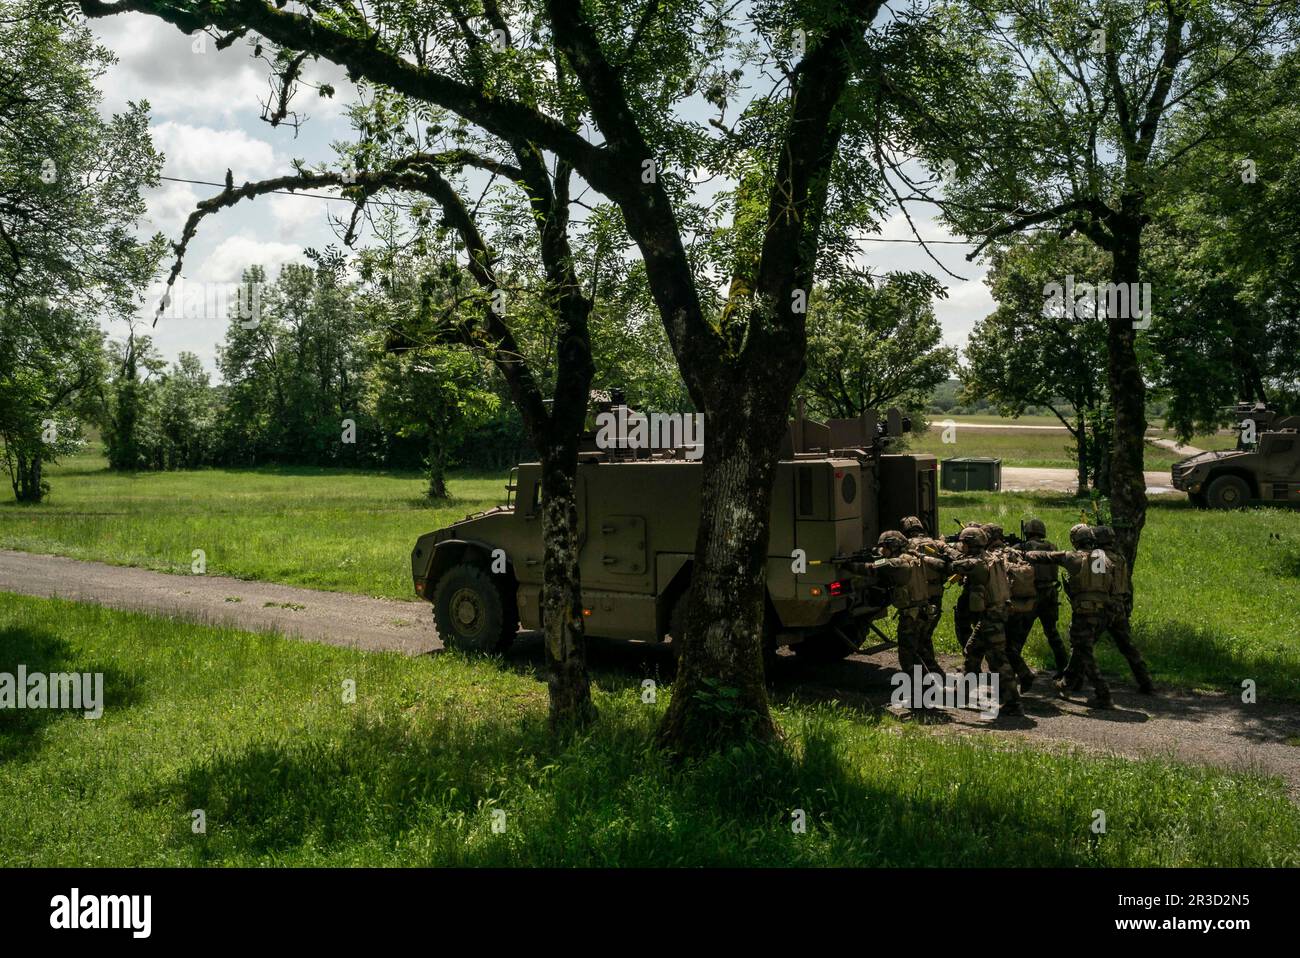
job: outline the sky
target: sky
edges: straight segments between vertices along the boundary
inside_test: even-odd
[[[188,35],[154,17],[129,14],[90,21],[90,28],[119,58],[99,81],[105,115],[122,110],[128,101],[148,100],[155,148],[164,155],[163,176],[221,184],[229,168],[236,183],[292,173],[295,157],[313,165],[333,159],[332,143],[351,138],[345,109],[356,93],[340,68],[320,61],[308,67],[308,80],[334,84],[335,97],[322,99],[313,89],[301,88],[292,105],[305,120],[297,130],[286,123],[274,128],[261,119],[263,101],[270,97],[266,62],[253,59],[250,46],[241,41],[219,52],[210,37]],[[181,283],[233,284],[248,265],[261,264],[272,278],[285,262],[306,262],[302,251],[338,242],[328,216],[346,214],[349,204],[291,195],[276,195],[245,201],[204,219],[188,250]],[[994,308],[983,280],[987,267],[963,260],[969,246],[934,245],[932,251],[962,282],[940,274],[949,295],[935,304],[947,344],[962,347],[975,322]],[[183,350],[197,354],[207,369],[215,372],[216,347],[225,334],[224,315],[186,315],[179,309],[160,318],[152,333],[157,349],[171,361]],[[146,194],[148,210],[142,233],[160,232],[175,242],[197,202],[220,191],[220,187],[166,181]],[[862,241],[859,260],[873,270],[938,270],[921,247],[912,243]],[[878,240],[912,240],[911,232],[901,212],[884,220]],[[911,211],[918,230],[926,239],[955,239],[921,209]],[[152,321],[161,286],[140,314]],[[110,325],[110,336],[125,336],[125,323]]]

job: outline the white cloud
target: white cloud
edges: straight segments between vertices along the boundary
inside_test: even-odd
[[[227,283],[238,282],[244,269],[253,265],[263,266],[266,270],[268,279],[273,279],[282,265],[288,262],[303,261],[303,247],[297,244],[261,241],[242,236],[231,236],[222,241],[196,270],[184,272],[188,280],[210,283]]]
[[[231,169],[236,183],[268,177],[280,171],[274,148],[271,143],[251,136],[240,129],[217,129],[172,121],[166,121],[152,126],[151,131],[155,148],[165,155],[165,174],[174,177],[222,182],[227,169]]]
[[[268,197],[270,213],[275,221],[278,239],[289,240],[309,232],[316,233],[327,226],[327,214],[330,208],[336,207],[337,211],[346,212],[347,206],[341,203],[333,203],[303,195],[278,194]],[[326,193],[326,190],[313,190],[312,193]]]

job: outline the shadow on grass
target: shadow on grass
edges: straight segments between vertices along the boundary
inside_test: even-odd
[[[1277,636],[1277,647],[1270,649],[1244,648],[1217,630],[1187,622],[1163,622],[1153,626],[1134,622],[1134,639],[1159,682],[1164,675],[1185,684],[1200,684],[1224,689],[1228,698],[1238,703],[1243,680],[1252,679],[1261,693],[1294,701],[1300,698],[1300,670],[1284,667],[1289,652],[1293,662],[1300,658],[1300,645],[1295,637]],[[1097,644],[1108,671],[1114,668],[1127,676],[1126,664],[1107,637]]]
[[[677,768],[649,747],[650,723],[618,713],[604,716],[598,729],[557,750],[541,723],[511,719],[466,720],[449,715],[413,724],[354,721],[341,733],[251,745],[197,761],[173,780],[134,797],[137,805],[166,804],[182,810],[205,809],[209,833],[200,841],[179,825],[172,843],[195,848],[196,862],[291,858],[298,852],[365,848],[413,865],[659,865],[904,864],[1092,864],[1087,850],[1064,847],[1053,814],[1032,814],[1004,805],[994,791],[935,789],[929,799],[910,785],[875,784],[846,761],[842,739],[830,723],[806,723],[798,748],[746,747]],[[501,835],[491,829],[492,809],[506,811],[508,826]],[[797,809],[806,815],[807,835],[791,828]]]
[[[25,666],[27,676],[37,673],[103,673],[103,708],[105,713],[134,705],[141,699],[139,678],[134,674],[78,658],[70,643],[48,631],[21,627],[0,628],[0,671],[16,677],[19,665]],[[0,762],[26,760],[35,756],[43,742],[42,730],[56,721],[86,721],[83,710],[47,708],[0,709]]]

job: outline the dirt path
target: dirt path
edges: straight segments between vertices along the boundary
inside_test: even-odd
[[[1196,447],[1180,443],[1175,440],[1163,438],[1158,438],[1147,436],[1146,441],[1158,447],[1163,448],[1185,457],[1189,457],[1203,454],[1206,451]]]
[[[270,631],[363,650],[397,650],[411,655],[440,650],[427,605],[212,576],[181,576],[57,557],[0,550],[0,591],[69,599],[251,630]],[[1081,698],[1063,702],[1051,693],[1049,677],[1045,674],[1025,697],[1026,716],[991,722],[973,710],[943,710],[932,717],[939,734],[1006,735],[1040,744],[1066,745],[1132,757],[1166,757],[1185,762],[1280,775],[1300,801],[1300,748],[1287,742],[1300,742],[1300,711],[1293,706],[1243,705],[1233,696],[1173,689],[1156,698],[1138,695],[1125,677],[1113,683],[1116,711],[1098,712],[1088,709]],[[874,710],[888,707],[897,654],[885,644],[829,666],[808,666],[784,649],[773,672],[774,695],[808,701],[837,700],[849,706]],[[666,648],[635,643],[598,641],[590,649],[592,669],[663,675],[671,659]],[[508,655],[541,668],[545,656],[538,633],[525,633]],[[956,671],[956,659],[945,659],[944,665]]]
[[[1002,471],[1002,492],[1043,490],[1073,493],[1077,488],[1077,471],[1070,469],[1003,466]],[[1147,486],[1146,492],[1151,495],[1173,493],[1177,491],[1172,487],[1169,472],[1147,471],[1144,475]]]
[[[183,576],[54,556],[0,550],[0,591],[92,602],[115,608],[163,614],[206,624],[217,624],[258,631],[276,631],[329,644],[373,650],[389,650],[418,654],[432,650],[436,644],[429,607],[421,602],[407,602],[215,576]]]

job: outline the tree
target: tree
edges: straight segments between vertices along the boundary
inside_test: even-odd
[[[36,504],[46,496],[50,486],[43,476],[43,465],[79,448],[81,439],[80,420],[93,412],[91,404],[104,375],[102,334],[94,321],[42,302],[27,305],[7,303],[0,307],[0,447],[16,500]]]
[[[935,387],[946,380],[957,363],[957,349],[941,345],[942,329],[932,308],[933,297],[945,295],[936,281],[923,274],[894,273],[877,283],[843,282],[832,289],[815,289],[809,309],[808,356],[803,388],[809,393],[813,412],[827,417],[854,418],[866,411],[896,405],[909,410],[924,409]]]
[[[865,187],[863,98],[852,82],[867,53],[866,32],[884,1],[758,3],[751,24],[736,24],[731,8],[649,1],[636,10],[576,0],[475,6],[392,3],[375,10],[327,2],[293,13],[258,0],[174,4],[158,0],[81,0],[81,10],[94,17],[142,10],[190,31],[211,27],[234,39],[251,32],[288,50],[341,63],[354,77],[450,112],[511,147],[538,214],[554,303],[562,318],[558,357],[586,374],[559,375],[550,416],[531,388],[511,387],[526,424],[537,424],[549,501],[566,514],[561,530],[576,529],[570,462],[585,411],[591,364],[586,326],[591,303],[575,285],[567,233],[570,176],[575,173],[617,207],[645,265],[650,289],[693,402],[709,423],[702,477],[702,506],[680,669],[659,741],[683,752],[748,738],[772,740],[777,734],[768,710],[761,656],[765,630],[765,571],[772,484],[791,395],[804,370],[806,308],[829,220],[843,237],[868,220],[875,192]],[[728,296],[712,309],[718,275],[703,283],[686,240],[696,210],[685,197],[686,176],[701,163],[737,182],[724,201],[734,217],[726,229]],[[754,98],[731,127],[724,120],[743,74],[729,67],[729,56],[778,72],[769,95]],[[496,289],[489,248],[468,229],[455,203],[439,199],[445,217],[460,231],[479,285]],[[571,572],[564,585],[567,611],[577,614],[576,539],[547,536],[547,550]],[[697,91],[719,108],[714,136],[671,110]],[[386,165],[395,177],[417,170],[435,199],[440,190],[425,156]],[[484,324],[498,349],[513,339],[490,314]],[[765,59],[751,40],[756,31],[783,51]],[[728,709],[714,709],[711,689],[728,687]],[[543,149],[558,158],[554,177],[540,164]],[[537,88],[555,78],[559,97],[540,97]],[[469,19],[481,11],[485,29],[478,33]],[[358,188],[380,184],[357,171]]]
[[[141,189],[156,185],[162,159],[154,152],[148,130],[148,104],[132,102],[125,113],[103,120],[97,111],[102,97],[94,84],[114,58],[85,27],[65,24],[37,0],[0,0],[0,295],[8,302],[46,298],[88,315],[104,310],[119,316],[133,313],[135,290],[148,283],[161,252],[161,237],[140,245],[133,228],[145,209]]]
[[[961,373],[964,397],[989,400],[1003,416],[1020,416],[1030,405],[1048,408],[1068,430],[1076,445],[1079,496],[1087,493],[1090,471],[1097,476],[1099,447],[1094,440],[1107,397],[1105,389],[1105,322],[1095,297],[1070,309],[1047,309],[1042,291],[1063,271],[1100,287],[1106,266],[1100,253],[1080,242],[1048,235],[1029,239],[1022,238],[995,252],[986,282],[997,304],[995,311],[977,323],[970,336]]]
[[[1292,239],[1300,228],[1300,160],[1293,145],[1300,139],[1300,102],[1285,94],[1300,85],[1300,56],[1291,50],[1272,68],[1261,72],[1253,86],[1261,103],[1276,105],[1240,116],[1233,137],[1205,144],[1179,174],[1179,189],[1165,191],[1154,208],[1147,262],[1163,296],[1159,312],[1168,319],[1151,330],[1153,387],[1169,400],[1165,421],[1185,442],[1195,431],[1211,429],[1228,421],[1223,409],[1245,399],[1300,409],[1300,261]],[[1175,142],[1191,141],[1200,132],[1191,125],[1175,128]]]
[[[73,417],[90,411],[84,403],[98,391],[102,374],[101,337],[93,318],[102,312],[120,316],[133,310],[134,291],[152,275],[161,241],[141,245],[134,237],[134,224],[144,209],[141,188],[155,184],[160,161],[151,147],[146,104],[130,104],[126,113],[104,121],[97,112],[101,97],[94,84],[112,57],[84,28],[67,26],[38,3],[0,0],[0,301],[3,314],[0,336],[0,440],[16,498],[39,503],[49,486],[42,476],[43,464],[74,447],[80,432]]]
[[[960,233],[981,239],[971,258],[1005,236],[1045,226],[1086,238],[1109,256],[1106,377],[1113,413],[1111,492],[1117,537],[1132,567],[1147,510],[1143,470],[1146,386],[1139,361],[1136,326],[1146,323],[1132,304],[1142,294],[1144,234],[1162,191],[1176,187],[1178,170],[1211,142],[1230,137],[1238,118],[1265,108],[1251,82],[1275,51],[1294,39],[1295,2],[1238,3],[1218,0],[967,0],[939,5],[931,24],[943,41],[913,71],[903,66],[888,77],[901,141],[932,170],[945,169],[941,198],[936,180],[922,182],[891,157],[892,172],[913,187],[913,198],[937,202],[946,220]]]

